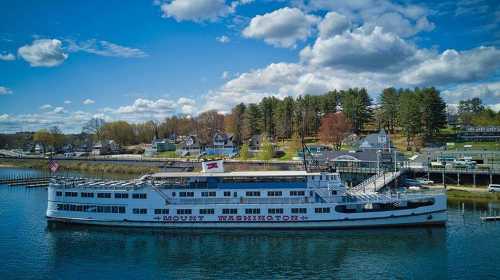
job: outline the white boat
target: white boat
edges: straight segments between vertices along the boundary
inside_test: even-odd
[[[344,228],[444,224],[447,219],[446,195],[442,193],[402,193],[389,195],[357,192],[349,192],[342,183],[338,173],[295,171],[223,172],[222,162],[204,163],[204,172],[184,172],[151,174],[132,181],[110,181],[61,179],[52,181],[48,188],[48,206],[46,215],[49,221],[112,226],[183,228],[279,228],[283,229],[302,228]]]

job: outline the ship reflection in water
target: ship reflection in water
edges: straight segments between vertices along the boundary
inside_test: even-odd
[[[395,278],[423,278],[430,274],[440,278],[447,277],[447,260],[446,227],[419,228],[321,231],[310,230],[304,231],[222,230],[161,230],[97,227],[57,224],[50,224],[48,228],[49,247],[54,269],[63,276],[77,277],[99,267],[99,271],[112,274],[114,278],[148,278],[197,279],[202,278],[225,279],[267,279],[271,278],[302,279],[306,276],[319,279],[365,279],[374,277],[384,279]]]

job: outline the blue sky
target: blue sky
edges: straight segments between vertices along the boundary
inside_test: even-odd
[[[57,125],[67,132],[79,132],[83,123],[94,116],[114,121],[120,119],[136,122],[182,113],[195,115],[204,110],[215,109],[224,112],[239,102],[256,102],[264,96],[297,96],[301,94],[320,94],[335,88],[366,87],[374,99],[384,87],[437,86],[450,104],[456,104],[459,100],[476,96],[496,110],[500,108],[500,5],[495,1],[472,0],[423,2],[375,0],[298,0],[294,1],[238,0],[100,1],[55,1],[2,1],[0,32],[0,132],[34,130]]]

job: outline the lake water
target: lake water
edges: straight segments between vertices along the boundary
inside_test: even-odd
[[[465,210],[461,212],[462,202],[456,201],[449,203],[449,221],[446,227],[420,228],[306,231],[253,231],[231,230],[227,231],[128,229],[81,226],[48,226],[45,219],[46,201],[46,192],[44,188],[30,189],[0,185],[0,279],[232,279],[454,279],[500,279],[500,223],[481,223],[478,216],[490,211],[498,211],[500,205],[492,204],[464,202]],[[15,172],[37,172],[2,168],[0,175]]]

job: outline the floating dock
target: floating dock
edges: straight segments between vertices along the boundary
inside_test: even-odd
[[[486,222],[493,221],[498,221],[500,220],[500,216],[483,216],[485,217],[480,217],[481,220]]]

